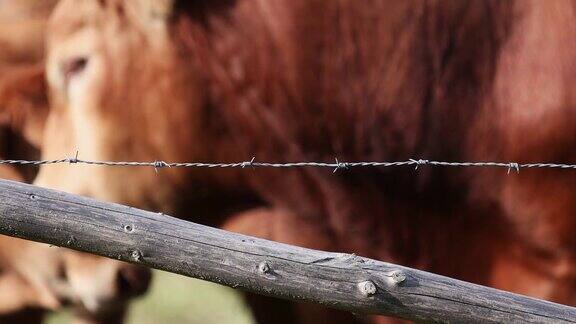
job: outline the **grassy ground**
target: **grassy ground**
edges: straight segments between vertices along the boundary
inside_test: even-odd
[[[234,324],[253,324],[252,315],[240,296],[235,290],[214,284],[156,270],[150,293],[135,302],[129,311],[128,324],[185,323],[201,324],[205,323]],[[47,320],[47,324],[62,324],[70,322],[70,315],[67,311],[66,312],[51,315]]]

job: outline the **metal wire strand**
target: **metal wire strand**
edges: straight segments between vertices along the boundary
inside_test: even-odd
[[[284,163],[264,162],[257,162],[254,157],[249,161],[230,163],[179,162],[167,162],[159,160],[149,162],[139,161],[96,161],[79,159],[77,154],[72,158],[68,158],[49,160],[0,160],[0,165],[31,165],[35,166],[59,164],[78,164],[102,166],[115,167],[152,167],[157,173],[160,168],[248,168],[302,168],[306,167],[317,168],[327,168],[332,169],[334,173],[340,170],[355,168],[369,168],[404,167],[408,166],[413,167],[417,170],[421,167],[445,167],[468,168],[499,168],[506,169],[509,173],[512,171],[520,172],[521,169],[547,168],[550,169],[576,169],[576,164],[548,163],[484,162],[457,162],[439,161],[419,159],[411,159],[404,161],[381,162],[377,161],[347,162],[342,162],[337,159],[333,162],[288,162]]]

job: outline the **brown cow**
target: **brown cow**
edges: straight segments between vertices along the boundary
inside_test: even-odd
[[[530,1],[520,3],[515,7],[516,23],[503,47],[496,66],[497,71],[492,86],[492,96],[486,100],[484,109],[474,124],[475,129],[468,138],[475,159],[492,159],[497,158],[510,161],[556,161],[576,163],[576,97],[573,90],[576,77],[576,3],[572,1],[558,1],[544,2]],[[506,247],[508,253],[502,253],[497,259],[493,275],[500,288],[545,298],[572,305],[576,304],[576,195],[576,173],[556,170],[537,170],[523,173],[514,177],[499,177],[493,173],[482,172],[476,175],[471,193],[485,204],[497,202],[499,210],[506,216],[515,232],[514,242]]]
[[[45,245],[4,236],[0,236],[0,322],[39,323],[46,310],[58,310],[63,304],[76,303],[83,305],[76,310],[76,323],[88,323],[97,322],[110,323],[122,321],[126,306],[121,302],[128,297],[136,296],[144,292],[148,285],[150,274],[148,269],[137,267],[116,261],[99,258]],[[4,158],[33,160],[39,158],[38,149],[47,112],[47,102],[45,98],[43,71],[36,66],[19,66],[3,74],[0,83],[0,158]],[[110,294],[115,304],[109,305],[104,309],[98,305],[101,301],[79,300],[81,296],[70,288],[72,283],[85,287],[98,286],[101,292]],[[0,178],[31,183],[35,175],[34,168],[30,167],[0,165]]]
[[[121,320],[124,307],[121,300],[144,291],[149,281],[149,271],[110,260],[104,260],[36,243],[0,236],[0,323],[25,322],[40,322],[46,310],[56,310],[64,303],[75,302],[85,305],[78,310],[78,321],[97,321],[108,322]],[[48,110],[48,105],[45,86],[44,60],[44,34],[48,17],[56,1],[52,0],[0,1],[0,158],[23,159],[38,159],[38,151]],[[72,281],[87,280],[83,277],[90,277],[86,284],[99,285],[102,292],[112,295],[118,306],[114,310],[86,312],[85,308],[98,306],[99,301],[84,300],[80,303],[78,294],[69,288]],[[31,182],[37,170],[30,167],[14,167],[2,165],[0,169],[0,177],[11,180]]]
[[[287,161],[318,160],[403,160],[418,157],[452,160],[532,160],[574,162],[576,112],[570,86],[576,73],[573,51],[575,3],[568,1],[403,1],[367,0],[315,1],[311,0],[85,1],[64,0],[58,5],[49,27],[47,74],[50,87],[51,109],[42,148],[44,158],[61,158],[79,150],[82,158],[100,160],[239,161],[255,156],[260,160]],[[555,171],[528,171],[507,176],[497,171],[466,171],[424,168],[418,170],[378,169],[332,171],[311,169],[287,170],[213,170],[167,169],[157,174],[147,169],[42,166],[36,184],[145,208],[173,212],[176,216],[197,215],[194,220],[217,226],[237,211],[249,223],[230,221],[225,226],[293,244],[350,252],[392,261],[467,280],[574,305],[576,251],[574,241],[576,192],[572,189],[574,173]],[[302,305],[285,314],[268,314],[260,299],[255,312],[260,321],[277,319],[311,321],[334,314]],[[73,289],[91,298],[99,293],[74,284]]]

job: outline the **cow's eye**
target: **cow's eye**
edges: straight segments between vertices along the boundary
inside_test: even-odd
[[[69,81],[71,78],[80,73],[84,70],[88,63],[88,58],[83,56],[78,56],[80,57],[75,57],[68,60],[61,65],[61,71],[66,81]]]

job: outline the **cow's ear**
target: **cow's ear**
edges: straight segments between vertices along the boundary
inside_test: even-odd
[[[45,77],[45,70],[43,64],[16,66],[4,68],[0,71],[0,127],[9,128],[14,132],[21,136],[34,146],[39,147],[42,141],[42,136],[46,119],[49,111],[49,107]]]

